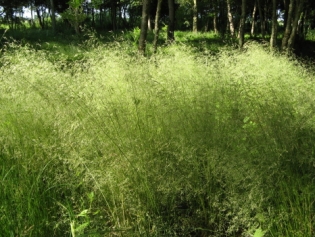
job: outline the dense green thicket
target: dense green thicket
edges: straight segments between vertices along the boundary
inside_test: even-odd
[[[184,45],[174,45],[161,48],[159,53],[147,59],[133,54],[128,42],[120,42],[90,47],[88,42],[80,47],[80,57],[70,62],[59,52],[36,51],[30,47],[7,44],[1,56],[0,86],[0,234],[6,236],[118,236],[314,236],[314,169],[315,159],[314,152],[315,132],[314,100],[315,88],[313,81],[314,74],[292,59],[270,53],[253,43],[247,44],[243,52],[224,49],[214,55],[205,52],[199,53]]]

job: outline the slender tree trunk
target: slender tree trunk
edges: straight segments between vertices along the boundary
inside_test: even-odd
[[[209,17],[206,17],[206,22],[204,26],[204,32],[208,32],[209,28]]]
[[[12,8],[11,7],[9,11],[10,11],[9,17],[10,15],[9,19],[10,17],[11,29],[14,29],[14,19],[13,15],[14,17],[14,12]]]
[[[147,32],[148,28],[148,24],[149,6],[149,0],[143,0],[142,12],[141,25],[141,29],[139,41],[139,45],[138,49],[140,54],[143,55],[145,55],[146,44]]]
[[[257,2],[259,13],[261,28],[262,39],[263,38],[265,38],[265,20],[264,15],[262,10],[261,1],[263,0],[257,0]]]
[[[42,18],[42,22],[44,29],[46,27],[45,24],[46,26],[45,21],[45,17],[44,10],[42,7],[41,12]]]
[[[56,32],[56,25],[55,10],[54,1],[52,0],[50,0],[51,14],[52,28],[54,35]]]
[[[277,0],[272,0],[272,31],[270,41],[270,49],[274,49],[276,47],[277,35],[277,11],[276,13],[277,9]]]
[[[111,0],[111,18],[112,28],[114,31],[117,30],[117,15],[116,2],[115,0]]]
[[[255,36],[255,32],[256,18],[257,4],[257,0],[256,0],[254,4],[253,13],[252,11],[252,16],[251,31],[250,33],[252,38],[253,37]]]
[[[228,20],[226,16],[227,16],[226,2],[224,1],[218,0],[218,2],[217,2],[219,7],[218,8],[219,16],[218,14],[219,29],[220,35],[223,37],[226,33],[228,28],[227,24]]]
[[[151,18],[151,14],[149,14],[148,17],[148,30],[151,31],[152,29]]]
[[[123,21],[124,27],[125,29],[128,25],[128,22],[126,16],[126,11],[127,11],[125,7],[123,7]]]
[[[157,51],[157,47],[159,36],[160,27],[159,26],[159,22],[161,11],[162,1],[164,0],[158,0],[157,8],[156,10],[155,21],[154,36],[154,40],[153,44],[154,48],[154,53],[158,52]]]
[[[290,0],[284,0],[284,10],[285,8],[284,17],[284,29],[286,29],[287,20],[288,18],[289,6]]]
[[[213,30],[215,34],[218,34],[219,32],[218,22],[219,18],[218,20],[218,15],[220,15],[220,10],[218,8],[219,4],[217,0],[212,0],[214,1],[211,1],[214,10],[213,23]]]
[[[100,6],[99,19],[99,24],[101,29],[102,27],[103,23],[102,25],[103,21],[103,10],[102,6]]]
[[[281,45],[282,50],[286,50],[288,46],[288,42],[291,32],[291,25],[293,14],[294,4],[294,0],[290,0],[288,11],[288,13],[287,18],[286,23],[287,21],[285,31],[282,40],[282,47]]]
[[[116,1],[118,2],[118,21],[117,28],[120,29],[122,25],[122,10],[120,9],[122,9],[121,5],[121,1],[120,0]]]
[[[92,10],[91,14],[92,12],[92,26],[95,27],[95,10],[93,6],[92,7],[91,12]]]
[[[265,32],[268,32],[268,6],[269,2],[267,1],[265,1],[264,8],[264,26]]]
[[[174,35],[175,25],[175,7],[174,0],[168,0],[169,16],[169,22],[167,32],[167,39],[168,43],[172,43],[175,39]]]
[[[298,32],[298,26],[300,18],[303,8],[304,4],[304,0],[297,0],[297,5],[295,11],[294,22],[293,20],[292,28],[290,36],[288,40],[288,44],[287,46],[288,50],[292,50],[293,46],[294,48],[295,39],[296,41],[296,36]]]
[[[246,7],[246,0],[242,0],[241,12],[241,16],[239,30],[239,48],[242,48],[244,44],[244,39],[245,23]]]
[[[197,0],[193,0],[193,32],[196,33],[197,33],[198,29],[198,11],[197,4]]]
[[[213,19],[213,29],[215,34],[218,34],[219,30],[218,32],[218,25],[217,22],[218,24],[217,18],[218,20],[217,15],[217,13],[215,13]]]
[[[32,2],[30,7],[31,15],[31,27],[34,27],[34,18],[33,9],[34,7]]]
[[[234,37],[235,33],[235,29],[233,20],[233,16],[231,12],[231,0],[227,0],[227,13],[229,28],[231,36]]]
[[[301,23],[299,25],[299,30],[298,32],[299,38],[304,40],[306,37],[307,31],[305,22],[306,22],[307,17],[308,13],[307,9],[305,9],[305,12],[304,10],[303,15]]]
[[[44,25],[43,20],[41,16],[39,8],[37,6],[36,11],[37,15],[39,22],[39,23],[41,27],[41,29],[44,29]]]

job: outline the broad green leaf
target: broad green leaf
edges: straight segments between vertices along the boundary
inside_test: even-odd
[[[265,235],[265,231],[264,231],[260,228],[256,229],[256,230],[253,237],[263,237]]]

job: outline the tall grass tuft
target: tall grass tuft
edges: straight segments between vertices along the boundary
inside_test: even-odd
[[[5,49],[1,58],[0,86],[0,154],[1,158],[0,165],[0,230],[7,236],[241,236],[314,236],[314,230],[314,118],[314,75],[294,60],[267,52],[254,43],[248,44],[244,52],[223,49],[213,56],[198,54],[188,46],[177,45],[161,48],[160,52],[150,58],[134,57],[125,41],[115,44],[97,45],[81,52],[82,56],[70,62],[65,59],[62,53],[51,56],[44,51],[36,51],[30,47],[11,44]]]

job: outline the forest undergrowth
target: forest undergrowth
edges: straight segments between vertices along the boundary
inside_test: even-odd
[[[79,46],[80,54],[70,62],[62,52],[35,49],[26,45],[22,46],[13,42],[4,44],[0,61],[0,236],[200,236],[278,236],[311,237],[315,235],[314,181],[315,167],[315,96],[314,74],[297,61],[284,55],[266,51],[256,43],[247,43],[243,51],[224,48],[214,54],[207,52],[198,52],[182,43],[160,48],[157,54],[146,58],[137,55],[126,41],[103,44],[90,40]]]

